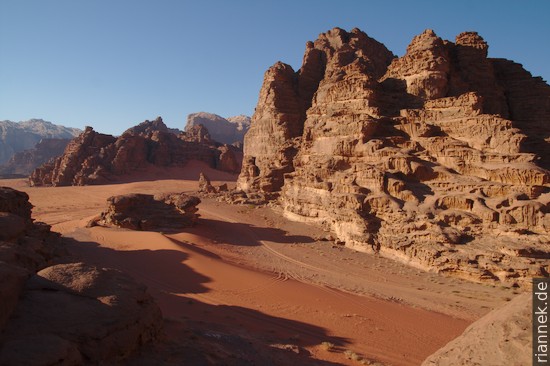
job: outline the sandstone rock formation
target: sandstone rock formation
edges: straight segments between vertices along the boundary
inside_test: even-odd
[[[83,263],[55,264],[55,261],[66,260],[66,254],[57,234],[51,232],[47,224],[33,222],[27,194],[5,187],[0,188],[0,364],[8,366],[58,364],[62,365],[97,364],[114,363],[127,357],[141,345],[157,337],[162,323],[161,312],[144,287],[118,271],[90,266]]]
[[[286,215],[292,219],[319,223],[350,247],[364,251],[372,251],[427,269],[452,274],[477,281],[489,280],[529,286],[531,276],[548,276],[550,252],[550,174],[547,169],[550,143],[550,87],[539,78],[534,78],[519,65],[506,60],[487,58],[487,43],[475,31],[457,35],[455,43],[442,40],[431,29],[414,38],[403,57],[397,58],[381,44],[356,28],[349,32],[336,28],[307,43],[302,68],[296,72],[289,66],[278,62],[266,72],[251,127],[245,138],[243,165],[237,186],[252,201],[278,199]]]
[[[7,275],[1,277],[0,293],[6,293],[2,290],[4,285],[13,286],[18,283],[21,273],[23,278],[47,265],[61,250],[58,244],[58,235],[51,232],[49,226],[43,223],[35,223],[31,218],[32,205],[28,202],[28,194],[6,187],[0,187],[0,263],[1,271]],[[1,311],[0,316],[0,328],[2,325],[2,316],[9,316],[10,311]],[[7,304],[2,301],[2,306]],[[8,297],[2,296],[2,300]]]
[[[31,120],[19,122],[5,121],[0,121],[0,164],[4,164],[15,154],[34,147],[41,139],[71,139],[81,133],[82,131],[78,129],[56,125],[50,122],[39,119],[31,119]]]
[[[220,198],[225,198],[227,202],[235,202],[235,198],[231,197],[232,192],[229,191],[228,184],[224,183],[216,187],[212,185],[210,179],[205,174],[201,172],[199,176],[198,184],[199,188],[197,192],[202,195],[207,196],[212,196]]]
[[[531,294],[521,294],[501,308],[494,310],[468,327],[462,335],[452,341],[425,360],[421,366],[485,365],[489,366],[512,365],[528,365],[532,363],[532,305]]]
[[[216,191],[215,187],[212,185],[210,180],[205,174],[201,172],[199,176],[199,182],[198,180],[199,188],[198,192],[203,193],[212,193]]]
[[[241,168],[242,164],[242,151],[234,146],[225,144],[217,148],[220,154],[216,163],[217,169],[228,172],[233,173],[240,173]]]
[[[91,225],[97,225],[114,226],[136,230],[178,230],[189,227],[194,225],[198,218],[198,208],[196,207],[200,202],[199,198],[181,193],[173,193],[169,194],[150,195],[146,194],[130,194],[110,197],[108,200],[109,205],[106,211],[101,214],[99,218],[92,221]]]
[[[200,127],[193,129],[189,132],[176,135],[171,132],[160,117],[153,121],[146,121],[126,131],[118,138],[108,135],[98,133],[89,127],[79,136],[69,143],[62,156],[58,157],[54,162],[47,163],[34,171],[30,177],[30,184],[35,186],[46,185],[60,186],[73,185],[104,184],[110,182],[114,177],[124,175],[151,165],[183,167],[190,160],[202,161],[214,168],[225,169],[231,172],[237,172],[240,166],[237,154],[231,155],[226,152],[224,148],[210,140],[207,130]]]
[[[62,155],[66,147],[70,141],[69,139],[61,139],[54,138],[50,139],[41,139],[32,149],[28,149],[17,153],[10,158],[6,164],[0,166],[0,176],[19,175],[27,176],[31,174],[33,170],[54,158]]]
[[[232,117],[226,119],[218,115],[204,112],[188,114],[185,130],[186,132],[195,126],[202,125],[207,128],[210,132],[212,139],[221,143],[228,144],[232,144],[238,142],[242,142],[245,134],[248,130],[250,126],[250,117],[243,115]]]
[[[53,352],[60,352],[56,356],[62,359],[68,358],[94,363],[110,361],[115,362],[127,357],[145,343],[155,339],[158,335],[162,322],[160,310],[146,290],[145,286],[138,284],[131,278],[116,270],[95,267],[80,263],[53,265],[40,271],[29,279],[26,286],[26,291],[14,314],[13,318],[4,331],[5,344],[0,353],[0,364],[29,364],[24,361],[30,356],[25,352],[17,352],[20,344],[38,343],[49,344],[53,342],[61,345],[53,348]],[[51,355],[52,350],[38,349],[39,354]]]
[[[239,133],[241,138],[238,141],[242,142],[246,133],[250,126],[251,121],[251,117],[250,117],[246,115],[242,114],[240,115],[234,116],[226,118],[228,121],[236,125],[237,131],[243,131]]]

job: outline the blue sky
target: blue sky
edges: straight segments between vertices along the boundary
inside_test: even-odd
[[[188,113],[206,111],[225,116],[253,113],[265,70],[279,59],[299,69],[307,40],[315,40],[319,34],[337,26],[349,30],[356,26],[384,44],[397,55],[402,56],[412,37],[431,27],[442,38],[454,41],[455,35],[468,30],[478,31],[489,44],[489,56],[513,59],[535,75],[550,80],[550,20],[550,1],[469,1],[415,1],[279,0],[275,1],[95,0],[0,0],[0,120],[23,120],[38,118],[73,127],[93,126],[100,132],[119,134],[127,128],[160,115],[170,127],[183,128]]]

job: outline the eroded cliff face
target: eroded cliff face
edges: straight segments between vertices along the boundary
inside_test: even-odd
[[[150,165],[161,166],[184,166],[190,160],[204,161],[209,166],[233,173],[237,173],[240,169],[239,153],[237,148],[217,143],[211,141],[207,130],[201,126],[196,126],[188,131],[177,135],[170,131],[160,117],[153,121],[146,121],[125,131],[119,138],[99,133],[89,127],[79,136],[70,142],[62,155],[53,161],[45,164],[34,170],[29,179],[32,186],[46,185],[61,186],[74,185],[105,184],[110,182],[115,177],[124,175],[146,167]]]
[[[348,69],[357,67],[366,72],[362,74],[356,72],[357,80],[348,86],[348,92],[352,93],[354,88],[362,88],[369,83],[369,73],[380,77],[394,56],[381,44],[357,29],[349,33],[339,28],[335,28],[319,37],[314,43],[308,41],[301,69],[297,73],[288,65],[278,62],[266,72],[255,113],[252,118],[251,127],[245,137],[243,166],[238,184],[243,190],[256,193],[267,198],[273,198],[277,196],[284,182],[283,175],[294,171],[293,161],[300,147],[307,111],[318,98],[331,98],[337,95],[333,91],[339,84]]]
[[[527,286],[531,276],[547,276],[550,250],[550,176],[547,167],[550,125],[550,87],[512,62],[487,58],[487,43],[475,31],[457,35],[455,43],[443,40],[430,29],[415,37],[403,57],[396,58],[382,45],[355,28],[349,33],[337,28],[321,35],[315,43],[308,43],[302,69],[296,72],[279,62],[267,72],[251,127],[245,138],[245,156],[238,187],[250,197],[269,199],[278,197],[286,215],[293,219],[318,223],[335,233],[347,246],[364,251],[374,251],[427,269],[449,273],[473,280],[496,280]]]

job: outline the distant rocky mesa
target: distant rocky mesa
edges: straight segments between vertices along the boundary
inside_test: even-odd
[[[240,150],[234,147],[217,143],[211,139],[207,129],[199,125],[189,129],[185,132],[178,135],[169,130],[160,117],[153,121],[146,121],[127,130],[119,137],[99,133],[89,127],[79,136],[70,142],[63,154],[52,162],[47,163],[36,169],[29,178],[31,186],[50,185],[54,186],[104,184],[108,183],[118,176],[122,176],[151,165],[182,167],[191,160],[203,161],[210,167],[229,172],[236,173],[240,170]]]
[[[6,163],[15,154],[32,148],[43,139],[71,139],[83,132],[78,129],[56,125],[50,122],[39,119],[31,119],[31,120],[19,122],[5,121],[0,121],[0,165]]]
[[[247,196],[240,201],[258,202],[278,199],[287,217],[296,220],[317,223],[332,231],[348,246],[361,251],[372,251],[427,269],[455,275],[477,281],[500,281],[527,287],[532,276],[548,276],[550,252],[550,128],[550,86],[512,61],[487,57],[488,45],[476,32],[458,34],[454,43],[442,39],[429,29],[414,38],[403,57],[396,57],[384,46],[358,29],[349,32],[336,28],[307,43],[302,66],[296,73],[289,65],[278,62],[266,72],[249,132],[245,136],[243,165],[237,185]]]
[[[202,125],[207,128],[210,133],[211,138],[216,141],[227,144],[242,143],[246,132],[247,132],[250,126],[250,117],[243,115],[232,117],[226,119],[218,115],[204,112],[188,114],[185,130],[191,129],[195,126]]]

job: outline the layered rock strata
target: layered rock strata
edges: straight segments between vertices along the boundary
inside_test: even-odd
[[[257,107],[245,143],[243,166],[237,186],[253,201],[261,197],[264,201],[277,198],[287,217],[317,223],[334,232],[347,246],[363,251],[373,251],[423,268],[452,274],[477,281],[489,280],[529,286],[531,276],[548,276],[550,251],[550,173],[545,169],[550,127],[550,87],[514,63],[487,58],[488,44],[475,32],[461,33],[454,43],[442,40],[431,29],[414,38],[403,57],[397,58],[382,45],[355,28],[350,33],[336,28],[307,44],[302,68],[297,72],[279,62],[266,72]]]
[[[208,166],[235,173],[241,168],[237,148],[219,144],[212,142],[206,129],[199,126],[179,135],[171,133],[160,117],[153,121],[146,121],[126,131],[118,138],[96,132],[89,126],[83,133],[69,143],[62,156],[36,169],[29,178],[31,186],[51,185],[55,186],[105,184],[111,182],[116,176],[122,176],[151,165],[158,166],[184,167],[190,160],[204,161]]]
[[[101,214],[99,218],[93,220],[89,225],[113,226],[135,230],[178,230],[192,226],[195,224],[199,216],[197,206],[200,202],[199,198],[180,193],[151,195],[145,194],[130,194],[110,197],[108,200],[108,208]]]
[[[294,171],[294,158],[299,150],[307,111],[320,96],[318,90],[324,91],[326,97],[332,98],[334,94],[325,80],[332,78],[338,80],[342,76],[339,70],[353,64],[380,77],[394,55],[381,44],[357,29],[349,33],[337,28],[320,36],[314,43],[308,42],[302,67],[297,73],[288,65],[278,62],[266,72],[255,112],[253,116],[250,130],[245,136],[243,165],[239,180],[239,187],[246,191],[256,191],[263,194],[268,198],[276,197],[283,184],[283,175]],[[368,90],[364,88],[369,82],[368,78],[362,77],[356,79],[349,89],[350,94],[353,90]]]

